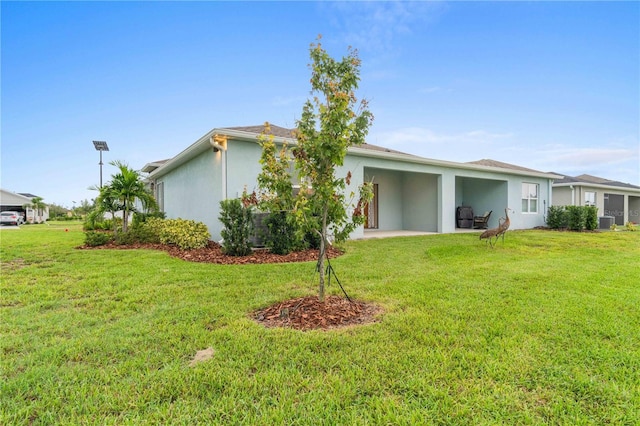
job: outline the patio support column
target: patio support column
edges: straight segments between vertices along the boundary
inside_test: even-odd
[[[623,223],[625,224],[629,222],[630,221],[629,214],[630,209],[629,202],[629,196],[630,195],[626,194],[623,197],[623,216],[624,218]]]
[[[438,224],[438,233],[450,233],[455,232],[455,219],[456,205],[455,196],[456,192],[455,177],[452,173],[445,173],[438,176],[438,201],[439,205]]]

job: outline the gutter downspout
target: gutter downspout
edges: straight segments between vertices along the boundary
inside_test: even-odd
[[[213,148],[214,152],[221,152],[221,162],[222,184],[222,199],[225,200],[227,199],[227,158],[226,154],[227,148],[227,137],[225,136],[216,134],[210,137],[210,143]]]

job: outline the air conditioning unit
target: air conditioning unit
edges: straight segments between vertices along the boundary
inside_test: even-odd
[[[610,229],[611,227],[615,222],[615,218],[612,216],[601,216],[603,217],[599,217],[599,229]]]

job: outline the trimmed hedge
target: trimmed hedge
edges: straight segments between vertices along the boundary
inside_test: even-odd
[[[156,218],[148,218],[144,225],[152,229],[159,230],[159,239],[162,244],[175,245],[184,250],[202,248],[207,246],[210,238],[210,234],[207,227],[202,223],[191,220],[179,219],[170,219],[164,220]],[[151,225],[146,225],[150,223],[151,221]]]
[[[276,254],[285,255],[293,251],[303,249],[305,244],[300,235],[299,227],[295,221],[295,217],[286,211],[275,211],[270,213],[264,221],[267,228],[266,236],[264,236],[266,245],[272,253]]]
[[[252,245],[250,239],[253,228],[253,220],[251,207],[245,207],[242,203],[240,199],[228,199],[220,202],[221,209],[219,219],[222,223],[224,227],[221,232],[223,240],[222,247],[222,251],[226,254],[233,256],[244,256],[250,254]]]
[[[112,240],[112,234],[107,232],[87,231],[85,234],[85,243],[87,246],[94,247],[106,244]]]
[[[574,231],[593,230],[598,229],[598,222],[597,207],[593,206],[552,206],[548,208],[546,224],[552,229],[569,229]]]
[[[552,229],[566,229],[568,226],[568,216],[566,210],[564,206],[550,206],[547,213],[547,218],[546,222],[548,226]]]

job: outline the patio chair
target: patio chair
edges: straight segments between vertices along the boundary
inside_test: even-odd
[[[487,229],[488,227],[488,222],[492,211],[489,211],[484,213],[484,215],[480,216],[474,216],[473,221],[473,228],[476,229]]]

